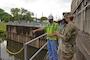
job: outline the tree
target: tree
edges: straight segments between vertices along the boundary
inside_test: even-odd
[[[23,8],[22,7],[20,11],[21,15],[21,20],[23,20],[23,17],[24,19],[27,12],[27,10]]]
[[[12,16],[4,11],[3,9],[0,9],[0,19],[5,22],[9,21],[10,19],[11,21]]]
[[[42,21],[47,20],[47,17],[41,17],[40,20]]]
[[[33,12],[29,12],[29,11],[23,8],[22,7],[20,13],[21,11],[21,19],[24,20],[22,19],[27,20],[31,21],[30,20],[32,21],[34,19],[31,17],[35,14]]]
[[[29,12],[29,11],[23,8],[19,9],[20,8],[13,8],[12,7],[11,12],[13,16],[13,19],[16,20],[27,20],[32,21],[33,20],[32,16],[35,14],[33,12]]]
[[[12,7],[11,12],[14,18],[14,20],[20,20],[20,15],[19,17],[20,9],[18,8],[13,8]]]
[[[32,15],[35,15],[31,12],[27,12],[26,15],[26,20],[31,21],[33,21]]]
[[[6,13],[4,13],[4,15],[2,17],[2,21],[7,22],[11,20],[12,16],[10,14]]]
[[[2,17],[4,14],[5,13],[3,9],[0,9],[0,19],[2,19]]]

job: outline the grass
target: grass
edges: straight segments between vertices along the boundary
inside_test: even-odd
[[[0,22],[0,36],[2,39],[3,42],[6,38],[6,23],[2,22]]]
[[[6,31],[6,23],[0,22],[0,30],[5,31]]]

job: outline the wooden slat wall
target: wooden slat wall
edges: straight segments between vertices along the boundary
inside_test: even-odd
[[[20,43],[24,43],[29,41],[36,37],[37,37],[43,34],[45,32],[43,31],[37,32],[34,34],[32,34],[32,30],[34,29],[38,29],[35,27],[30,27],[20,26],[16,26],[8,25],[7,28],[7,39],[13,40]],[[30,44],[28,44],[34,47],[40,48],[46,41],[46,39],[45,38],[41,38],[41,39]]]

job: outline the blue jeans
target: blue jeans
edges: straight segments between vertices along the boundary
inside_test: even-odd
[[[48,40],[48,45],[47,43],[48,47],[49,59],[52,60],[59,60],[58,54],[57,53],[56,44],[56,40]]]

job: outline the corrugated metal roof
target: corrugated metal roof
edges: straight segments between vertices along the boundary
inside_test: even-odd
[[[13,25],[18,26],[22,26],[35,27],[41,27],[47,24],[48,23],[40,22],[35,22],[23,21],[17,21],[11,22],[11,21],[6,24],[8,25]]]

